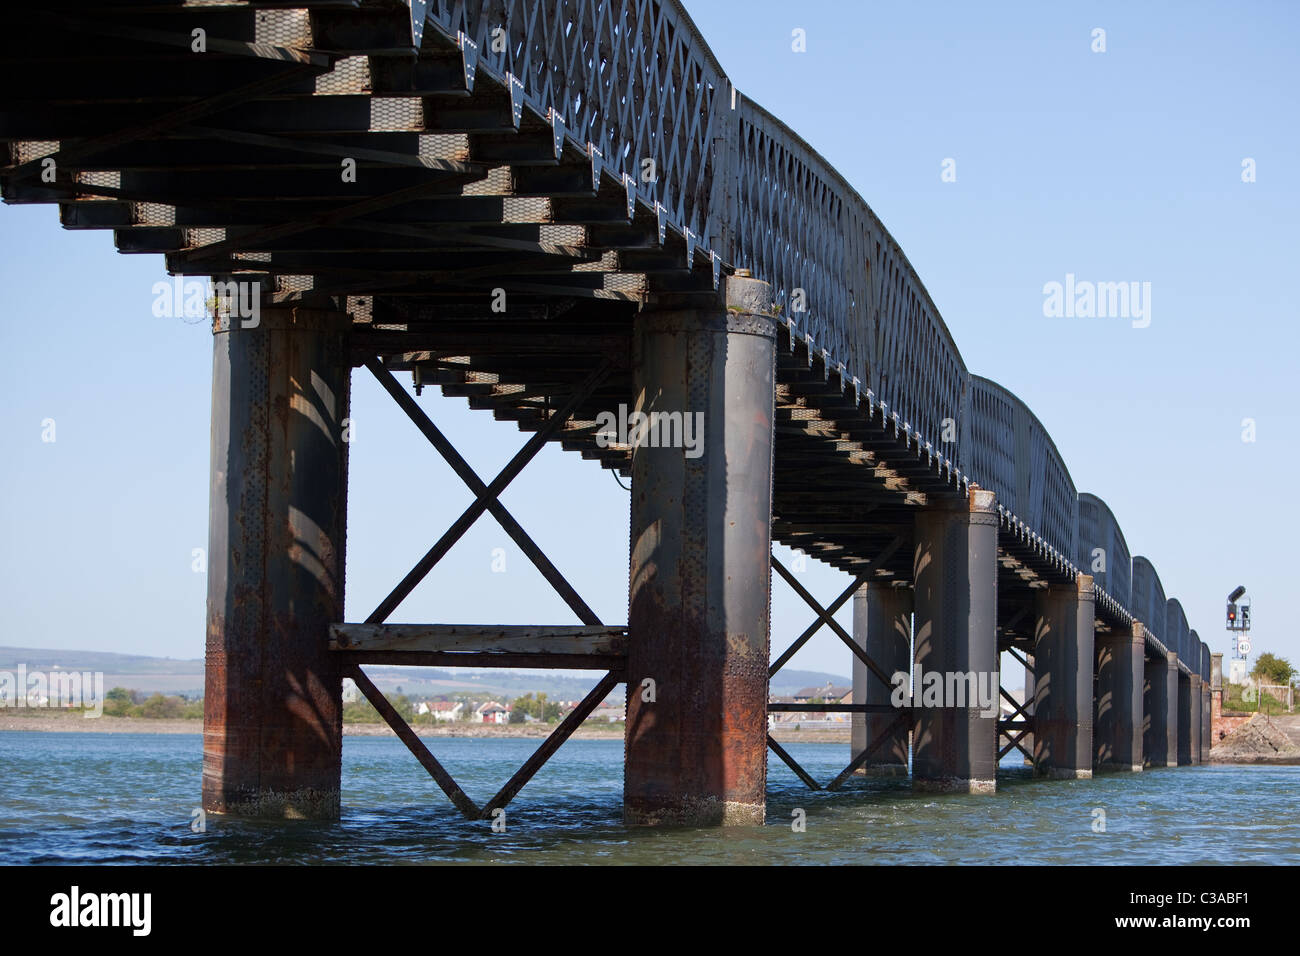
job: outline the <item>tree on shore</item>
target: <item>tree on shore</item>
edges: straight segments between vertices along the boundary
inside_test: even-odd
[[[1282,658],[1268,652],[1264,652],[1259,655],[1250,675],[1264,684],[1288,685],[1296,675],[1296,671],[1287,658]]]
[[[530,692],[515,698],[512,702],[512,712],[519,712],[543,721],[553,722],[559,719],[561,714],[561,706],[559,702],[549,700],[546,692],[540,692],[535,696]]]

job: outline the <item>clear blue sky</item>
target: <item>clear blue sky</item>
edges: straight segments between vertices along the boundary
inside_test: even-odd
[[[1300,659],[1293,616],[1297,519],[1291,489],[1299,469],[1297,258],[1300,215],[1300,126],[1297,115],[1299,15],[1291,4],[909,4],[688,0],[687,7],[738,89],[788,122],[855,184],[903,247],[938,305],[969,367],[1021,395],[1049,429],[1078,486],[1110,503],[1134,553],[1148,555],[1204,640],[1224,651],[1223,596],[1241,582],[1254,599],[1257,647]],[[198,657],[203,653],[205,582],[191,570],[191,550],[206,547],[211,337],[205,326],[151,315],[152,284],[165,275],[161,257],[118,256],[108,233],[62,231],[50,206],[0,209],[0,276],[8,293],[0,340],[7,367],[0,388],[0,643]],[[354,374],[347,618],[361,619],[469,501],[469,493],[363,370]],[[606,621],[626,620],[628,495],[592,463],[548,447],[503,500]],[[447,622],[568,623],[573,617],[490,518],[482,520],[391,619]],[[1121,319],[1045,319],[1042,287],[1068,273],[1087,280],[1151,282],[1152,323],[1142,330]],[[486,479],[524,440],[513,427],[427,390],[421,402]],[[778,653],[811,616],[780,581],[774,583],[773,646]],[[790,666],[849,673],[848,652],[827,634],[805,647]],[[848,579],[813,562],[803,580],[828,602]],[[492,573],[492,550],[507,549],[506,574]],[[1256,160],[1257,182],[1241,182],[1242,159]],[[1106,53],[1090,51],[1096,27],[1106,29]],[[45,418],[56,419],[56,443],[40,440]],[[945,158],[956,160],[957,182],[939,178]],[[1257,441],[1242,442],[1243,418],[1256,421]],[[806,31],[807,52],[790,50],[795,28]]]

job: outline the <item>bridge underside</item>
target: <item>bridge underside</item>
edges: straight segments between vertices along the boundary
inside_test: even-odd
[[[194,6],[55,2],[12,10],[0,53],[7,104],[0,122],[10,161],[0,179],[6,203],[56,203],[65,228],[112,230],[118,251],[164,255],[169,273],[238,283],[259,314],[215,321],[213,523],[209,610],[205,801],[209,809],[330,816],[337,813],[340,680],[351,675],[460,809],[471,818],[500,809],[618,681],[629,682],[628,814],[644,821],[761,819],[766,744],[765,715],[769,655],[766,578],[771,540],[802,550],[853,577],[855,589],[899,599],[889,613],[917,616],[916,662],[996,672],[999,650],[1092,672],[1094,627],[1099,656],[1142,629],[1114,599],[1084,590],[1072,564],[969,482],[778,308],[734,293],[746,283],[708,244],[719,237],[697,236],[516,85],[477,68],[473,45],[443,33],[402,3]],[[367,366],[476,492],[476,504],[364,623],[341,622],[348,373]],[[476,807],[383,700],[359,666],[379,662],[591,667],[608,671],[588,699],[488,805]],[[1038,710],[1053,713],[1052,744],[1027,704],[1002,721],[948,706],[936,717],[875,704],[892,667],[911,663],[913,651],[840,629],[866,694],[849,709],[868,733],[847,772],[905,760],[910,730],[919,782],[939,788],[991,787],[994,753],[1018,745],[1046,771],[1090,772],[1094,691],[1039,683]],[[549,441],[633,479],[632,610],[627,624],[599,621],[499,504],[500,490]],[[387,616],[475,518],[489,512],[503,523],[581,619],[579,628],[385,630]],[[533,436],[511,468],[490,484],[473,475],[392,376],[460,398]],[[602,437],[599,417],[676,389],[684,403],[727,399],[707,421],[709,457],[699,467]],[[1179,693],[1175,670],[1153,699],[1161,720],[1202,691]],[[1051,643],[1082,628],[1088,637],[1083,665]],[[735,539],[717,516],[758,514],[757,524]],[[643,696],[654,671],[673,674],[666,697]],[[304,456],[319,465],[310,484],[289,480]],[[268,559],[258,578],[235,556],[253,551]],[[703,486],[711,489],[704,510],[683,504]],[[1142,645],[1164,665],[1164,646]],[[304,578],[304,541],[315,563]],[[1132,735],[1132,706],[1119,732]],[[58,44],[31,42],[57,30]],[[749,365],[727,364],[750,348]]]

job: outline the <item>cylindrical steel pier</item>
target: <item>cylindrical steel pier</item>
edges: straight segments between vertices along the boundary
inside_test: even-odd
[[[914,572],[915,717],[913,739],[913,787],[920,790],[992,793],[996,788],[996,752],[998,708],[996,616],[998,514],[993,492],[972,487],[967,500],[929,505],[917,515]],[[940,707],[926,706],[926,672],[939,674],[946,692],[965,684],[964,701],[945,700]],[[990,680],[993,684],[992,712],[985,715],[978,701],[970,701],[970,689]]]
[[[1035,672],[1034,762],[1036,775],[1060,778],[1086,778],[1092,775],[1094,628],[1095,596],[1092,577],[1080,574],[1074,584],[1050,586],[1037,595],[1034,660]]]
[[[1130,630],[1114,630],[1096,637],[1096,662],[1097,671],[1094,734],[1094,767],[1101,770],[1141,771],[1143,766],[1144,660],[1145,639],[1141,623],[1135,622]]]
[[[347,460],[343,420],[348,416],[350,365],[346,344],[347,316],[302,308],[262,308],[255,324],[237,317],[220,321],[214,331],[211,487],[202,802],[207,811],[263,816],[326,818],[338,817],[341,750],[341,682],[339,666],[327,648],[327,625],[342,620]]]
[[[766,747],[770,604],[770,548],[775,379],[775,321],[769,316],[770,290],[766,283],[734,278],[728,280],[728,302],[736,310],[644,313],[635,321],[635,412],[690,416],[703,428],[698,449],[642,445],[633,452],[628,684],[625,768],[625,819],[638,824],[762,824],[765,815]]]

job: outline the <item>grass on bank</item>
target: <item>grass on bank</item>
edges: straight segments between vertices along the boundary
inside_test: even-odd
[[[1256,700],[1244,700],[1243,695],[1248,688],[1244,685],[1228,683],[1222,710],[1226,712],[1245,713],[1286,714],[1287,710],[1285,702],[1279,700],[1272,694],[1265,692],[1258,694]]]

